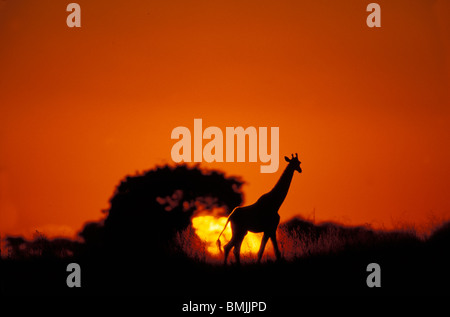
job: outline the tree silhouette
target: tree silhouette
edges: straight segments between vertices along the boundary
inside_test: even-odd
[[[110,201],[110,209],[106,211],[108,215],[104,222],[105,244],[116,252],[165,252],[175,233],[186,228],[190,223],[191,216],[200,211],[210,212],[214,209],[222,208],[224,213],[228,214],[235,207],[241,204],[242,200],[241,187],[243,183],[240,179],[233,177],[227,177],[219,171],[202,170],[198,166],[190,167],[182,164],[174,167],[166,166],[156,168],[135,176],[128,176],[118,185],[114,194]],[[88,229],[92,229],[92,223]]]

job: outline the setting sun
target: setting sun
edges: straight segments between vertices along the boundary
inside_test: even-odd
[[[192,219],[192,225],[198,237],[207,244],[207,252],[213,255],[219,255],[220,252],[216,244],[217,238],[224,227],[228,217],[201,216],[197,216]],[[262,237],[262,233],[255,233],[249,232],[242,243],[241,254],[245,255],[254,254],[258,252]],[[231,238],[232,234],[230,225],[228,225],[220,238],[222,245],[228,242]]]

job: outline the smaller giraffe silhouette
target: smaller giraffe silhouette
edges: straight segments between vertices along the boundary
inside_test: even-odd
[[[285,160],[289,163],[276,184],[271,191],[263,195],[252,205],[241,207],[236,207],[229,216],[224,228],[218,237],[217,244],[221,251],[220,237],[226,228],[229,222],[231,222],[232,234],[232,238],[224,247],[224,264],[226,264],[229,252],[234,247],[234,256],[238,265],[240,262],[240,250],[242,242],[248,231],[256,233],[262,232],[264,233],[258,255],[258,263],[260,262],[268,239],[270,238],[272,242],[277,260],[281,257],[276,238],[276,232],[280,219],[278,212],[287,194],[295,171],[302,173],[297,153],[289,158],[285,156]]]

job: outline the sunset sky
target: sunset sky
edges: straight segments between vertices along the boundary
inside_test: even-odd
[[[81,7],[81,28],[67,28],[67,1],[0,0],[0,234],[31,234],[36,229],[50,235],[73,235],[88,221],[101,219],[116,186],[125,176],[164,164],[173,164],[170,153],[175,141],[169,137],[176,126],[193,128],[194,118],[203,118],[203,127],[280,127],[280,168],[276,174],[260,174],[260,163],[204,163],[200,166],[221,169],[228,175],[241,176],[244,181],[245,204],[252,203],[275,184],[286,164],[282,157],[298,151],[304,173],[295,174],[290,191],[280,211],[282,222],[298,214],[311,219],[315,210],[315,221],[337,221],[348,225],[371,224],[377,228],[390,228],[406,223],[426,226],[435,219],[450,219],[450,2],[445,0],[377,1],[381,7],[381,28],[368,28],[366,22],[368,1],[204,0],[138,1],[77,1]]]

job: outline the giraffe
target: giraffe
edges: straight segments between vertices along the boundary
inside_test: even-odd
[[[301,173],[300,161],[296,152],[295,158],[292,153],[291,158],[285,156],[285,160],[289,163],[276,184],[271,191],[263,195],[252,205],[241,207],[236,207],[229,216],[224,228],[220,234],[216,243],[221,251],[220,237],[226,228],[229,222],[231,222],[232,236],[231,240],[224,246],[224,264],[226,264],[229,252],[234,247],[234,255],[238,266],[240,262],[240,250],[242,242],[248,231],[257,233],[264,232],[257,258],[259,264],[260,262],[267,242],[270,237],[278,261],[281,257],[276,238],[276,232],[280,219],[278,212],[287,194],[295,171]]]

